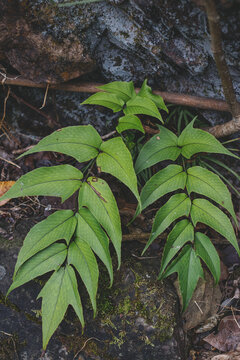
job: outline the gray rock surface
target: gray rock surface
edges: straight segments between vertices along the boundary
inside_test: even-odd
[[[0,18],[0,61],[11,73],[14,67],[22,76],[38,82],[60,82],[80,77],[83,81],[108,82],[116,80],[133,80],[138,87],[146,77],[152,87],[165,91],[224,99],[221,84],[210,47],[210,39],[205,12],[197,4],[198,0],[104,0],[90,4],[65,7],[58,7],[64,0],[44,0],[10,1],[0,0],[1,11]],[[55,101],[51,100],[51,93],[47,99],[47,106],[43,110],[57,120],[55,128],[73,124],[94,123],[103,134],[111,130],[114,117],[112,114],[90,109],[85,110],[79,103],[88,96],[71,93],[56,92]],[[238,99],[240,95],[240,11],[239,0],[233,0],[228,2],[218,2],[218,9],[221,19],[224,50]],[[8,103],[8,120],[12,118],[13,126],[21,130],[26,126],[30,133],[39,132],[39,127],[48,126],[45,119],[23,105],[18,105],[10,99]],[[19,88],[20,96],[38,108],[42,106],[45,91]],[[213,125],[231,120],[230,114],[221,114],[214,112],[205,111],[201,114]],[[44,136],[50,130],[45,130]]]
[[[134,0],[116,1],[104,0],[92,4],[67,7],[59,7],[63,0],[54,0],[50,2],[46,0],[10,1],[0,0],[2,11],[0,18],[1,33],[0,38],[0,45],[6,60],[23,75],[36,81],[45,81],[49,80],[57,82],[77,77],[92,70],[95,65],[99,76],[107,81],[118,80],[133,80],[138,83],[142,82],[145,78],[149,78],[150,82],[159,88],[168,91],[174,91],[219,98],[223,97],[219,78],[210,48],[210,41],[205,12],[192,0]],[[234,81],[236,92],[240,96],[240,69],[239,65],[240,53],[240,29],[239,20],[240,10],[239,4],[237,0],[231,2],[230,7],[226,8],[219,6],[219,12],[221,17],[224,47],[228,64]]]

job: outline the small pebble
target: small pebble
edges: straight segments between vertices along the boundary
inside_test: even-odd
[[[0,280],[1,280],[5,277],[6,273],[6,269],[2,266],[0,264]]]

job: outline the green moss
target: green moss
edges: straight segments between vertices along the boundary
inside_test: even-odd
[[[124,314],[125,316],[131,311],[132,305],[131,300],[129,296],[126,296],[123,300],[118,306],[117,313],[120,314]]]
[[[144,341],[145,345],[149,345],[153,347],[155,347],[155,345],[150,341],[148,336],[143,336],[140,338]]]
[[[118,337],[113,335],[113,337],[112,342],[111,340],[109,344],[112,345],[117,345],[119,349],[120,349],[123,344],[124,344],[126,335],[126,331],[120,331],[118,335]]]
[[[104,318],[102,321],[101,319],[101,323],[103,326],[107,326],[115,330],[117,330],[116,326],[114,325],[110,318],[111,317],[108,317]]]

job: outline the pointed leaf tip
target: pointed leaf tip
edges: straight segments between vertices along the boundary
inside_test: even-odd
[[[139,92],[138,95],[139,96],[148,98],[154,102],[157,107],[167,112],[168,113],[169,111],[164,102],[163,98],[159,95],[153,94],[152,91],[151,87],[147,85],[147,79],[145,79]]]
[[[63,319],[67,309],[69,305],[72,305],[83,327],[84,327],[84,323],[83,312],[81,301],[78,290],[77,278],[73,269],[70,265],[66,265],[66,268],[62,267],[53,274],[47,282],[39,294],[38,298],[42,297],[42,321],[43,343],[43,349],[46,349],[48,343],[51,337]]]

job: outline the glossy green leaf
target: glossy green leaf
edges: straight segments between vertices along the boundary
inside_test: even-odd
[[[124,105],[124,101],[118,96],[114,94],[103,92],[99,92],[95,94],[86,99],[85,101],[80,104],[83,105],[91,104],[96,105],[100,105],[110,109],[114,111],[112,112],[116,112],[121,111]]]
[[[60,210],[52,214],[46,219],[37,224],[30,230],[25,239],[22,247],[19,253],[15,269],[16,274],[22,264],[30,258],[56,241],[61,239],[65,239],[68,244],[75,230],[77,221],[72,210]]]
[[[174,191],[178,189],[184,189],[185,187],[187,177],[186,173],[180,165],[169,165],[151,177],[147,182],[143,188],[140,196],[142,205],[142,209],[144,209],[151,204],[166,194],[170,192]]]
[[[45,151],[50,151],[59,152],[71,156],[80,162],[84,162],[90,160],[94,158],[98,155],[100,146],[102,142],[101,138],[97,131],[90,125],[81,125],[79,126],[71,126],[60,129],[40,140],[38,144],[20,156],[19,158],[26,155],[38,152]]]
[[[218,283],[220,278],[221,273],[220,266],[220,259],[218,254],[214,246],[209,238],[209,237],[202,233],[198,232],[195,235],[195,242],[194,240],[196,254],[205,262],[213,276],[215,280],[215,283]]]
[[[186,245],[179,255],[168,267],[163,277],[165,278],[177,271],[179,280],[180,290],[182,295],[183,305],[183,311],[185,311],[187,307],[195,289],[197,285],[199,278],[204,278],[203,270],[199,259],[195,252],[190,245]]]
[[[233,157],[238,158],[238,157],[226,149],[214,136],[207,132],[200,129],[193,128],[194,119],[182,132],[178,139],[178,146],[183,147],[181,152],[184,157],[188,159],[193,155],[197,153],[203,152],[214,153],[218,153],[228,155]]]
[[[103,85],[96,87],[98,88],[105,91],[109,93],[112,93],[116,95],[120,98],[125,102],[126,102],[130,99],[136,95],[134,88],[133,82],[132,81],[128,82],[120,81],[116,81]]]
[[[135,168],[137,174],[143,170],[150,167],[155,164],[161,161],[166,160],[171,160],[175,161],[181,153],[181,149],[177,145],[177,136],[173,133],[164,127],[160,126],[160,132],[151,138],[142,148],[140,152],[136,161]]]
[[[113,273],[111,257],[109,249],[109,239],[97,220],[89,210],[89,209],[82,207],[76,215],[77,221],[76,236],[80,239],[85,241],[102,261],[105,265],[108,271],[110,279],[110,283],[112,286],[113,278]]]
[[[62,201],[63,202],[70,197],[73,193],[79,189],[83,175],[81,171],[70,165],[57,165],[59,166],[45,167],[38,168],[22,176],[0,199],[1,200],[21,197],[28,196],[52,196],[61,197]]]
[[[164,276],[164,272],[167,266],[174,257],[187,242],[193,242],[194,238],[194,229],[191,223],[187,219],[183,219],[185,220],[182,220],[177,223],[169,234],[165,245],[161,262],[161,266],[159,276],[159,280],[160,280],[165,277]]]
[[[226,186],[217,175],[210,171],[202,167],[198,166],[194,166],[187,170],[187,174],[188,174],[186,187],[189,194],[192,192],[198,193],[210,198],[230,212],[237,225],[237,221],[232,202],[231,195]]]
[[[76,268],[88,292],[93,308],[95,315],[96,313],[96,297],[98,285],[98,280],[99,274],[98,265],[95,257],[89,245],[84,241],[77,237],[69,246],[68,255],[68,264],[72,264]]]
[[[100,153],[97,158],[97,165],[100,169],[100,171],[109,173],[114,176],[126,185],[133,193],[138,200],[140,199],[137,186],[137,178],[134,169],[131,155],[129,151],[121,138],[117,137],[104,142],[100,148]]]
[[[228,240],[232,244],[239,254],[240,253],[236,237],[231,223],[228,217],[222,211],[207,200],[203,199],[194,199],[192,204],[191,213],[190,211],[191,217],[195,227],[198,222],[206,224],[218,232]]]
[[[121,245],[122,237],[120,217],[116,201],[113,195],[111,190],[106,182],[102,179],[94,177],[89,177],[86,183],[83,184],[79,192],[79,210],[83,206],[87,207],[101,225],[108,235],[113,244],[117,254],[119,266],[121,261]]]
[[[43,288],[38,296],[38,298],[42,297],[42,320],[43,342],[43,349],[45,349],[51,337],[61,322],[69,305],[72,305],[83,327],[84,327],[84,322],[82,306],[81,301],[78,290],[78,286],[76,276],[74,271],[72,267],[67,265],[65,268],[61,267],[58,271],[54,272]]]
[[[126,115],[124,116],[119,118],[119,122],[117,128],[116,126],[116,130],[120,133],[126,130],[133,129],[137,130],[143,133],[145,133],[145,131],[139,118],[135,115]]]
[[[123,111],[125,115],[136,114],[143,114],[148,115],[154,117],[158,119],[163,123],[162,117],[157,107],[153,101],[147,98],[144,98],[140,96],[137,96],[132,99],[129,100],[126,104],[126,106]]]
[[[171,223],[177,219],[182,216],[188,216],[190,211],[191,205],[191,201],[188,196],[184,193],[180,193],[172,196],[158,211],[154,220],[150,237],[143,251],[143,254],[151,244],[163,231],[167,229],[167,227],[171,225]]]
[[[15,275],[14,281],[10,287],[8,291],[7,295],[16,288],[28,282],[33,279],[46,273],[58,269],[62,265],[67,255],[67,248],[66,244],[61,243],[57,243],[51,245],[45,249],[39,252],[23,264],[18,271],[16,277]]]
[[[168,109],[165,104],[163,98],[159,95],[153,94],[152,91],[151,87],[147,85],[147,78],[143,83],[141,88],[137,96],[146,97],[153,101],[157,107],[167,112],[167,113],[169,112]]]

